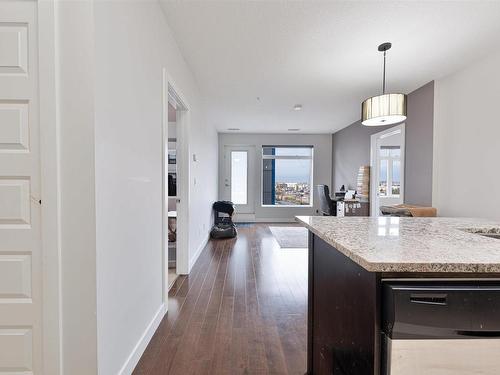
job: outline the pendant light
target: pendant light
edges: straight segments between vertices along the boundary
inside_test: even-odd
[[[378,51],[383,52],[384,59],[383,72],[383,86],[382,95],[375,96],[367,99],[362,103],[362,124],[366,126],[377,126],[395,124],[402,122],[406,119],[407,111],[407,95],[399,93],[387,94],[385,93],[386,85],[385,81],[386,75],[386,52],[391,48],[392,44],[388,42],[382,44],[378,47]]]

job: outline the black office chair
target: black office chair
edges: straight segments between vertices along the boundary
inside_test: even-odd
[[[336,203],[331,199],[329,191],[329,187],[326,185],[317,185],[317,189],[320,203],[320,209],[323,216],[335,216],[336,214]]]

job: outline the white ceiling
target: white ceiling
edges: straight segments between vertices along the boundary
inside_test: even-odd
[[[180,49],[197,80],[205,100],[208,119],[223,133],[229,128],[240,128],[242,132],[258,132],[279,133],[291,128],[300,128],[302,133],[330,133],[342,128],[360,118],[360,102],[367,97],[378,94],[381,90],[382,56],[376,49],[379,44],[386,41],[394,43],[388,54],[387,90],[408,93],[431,80],[447,75],[488,54],[500,49],[500,1],[475,1],[461,2],[439,1],[335,1],[327,2],[305,1],[164,1],[162,5]],[[295,104],[303,104],[303,110],[299,112],[291,110]]]

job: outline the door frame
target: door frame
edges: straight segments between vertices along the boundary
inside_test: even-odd
[[[405,122],[392,127],[371,135],[370,150],[370,216],[379,216],[378,211],[379,207],[378,203],[377,194],[378,176],[376,172],[377,168],[376,169],[378,159],[377,148],[377,141],[389,136],[398,131],[400,131],[402,140],[401,147],[401,169],[402,173],[401,184],[401,189],[400,196],[404,203],[405,177],[405,145],[406,141],[405,132]]]
[[[162,73],[163,77],[162,114],[162,296],[165,306],[168,312],[168,102],[174,103],[176,108],[176,131],[177,143],[176,147],[177,163],[177,179],[178,183],[177,194],[177,220],[176,257],[176,274],[181,275],[189,275],[189,233],[188,229],[189,219],[190,183],[190,148],[189,144],[190,124],[190,107],[181,92],[168,73],[167,69],[163,68]]]
[[[54,1],[43,1],[38,0],[37,4],[39,77],[39,111],[40,145],[41,199],[41,232],[43,297],[42,298],[42,321],[43,335],[42,339],[43,367],[43,373],[58,375],[63,373],[62,352],[62,325],[61,254],[60,192],[59,143],[59,122],[57,114],[57,91],[56,54],[57,50],[56,39],[56,14]]]

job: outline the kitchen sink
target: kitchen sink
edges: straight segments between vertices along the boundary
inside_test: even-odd
[[[500,239],[500,233],[474,233],[485,237],[487,237],[496,239]]]
[[[493,227],[495,228],[467,228],[461,229],[464,231],[468,233],[474,234],[490,238],[496,239],[500,239],[500,228]]]

